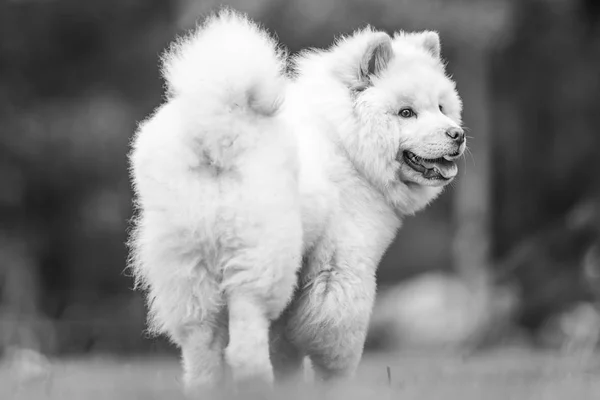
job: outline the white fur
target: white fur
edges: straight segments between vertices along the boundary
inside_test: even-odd
[[[435,33],[389,35],[368,28],[342,39],[328,50],[306,52],[293,60],[294,78],[285,76],[286,55],[265,32],[239,14],[226,10],[211,18],[188,37],[177,42],[164,57],[164,71],[170,95],[166,102],[140,126],[132,144],[131,169],[139,214],[131,238],[133,270],[140,286],[148,291],[151,331],[168,334],[181,348],[187,388],[211,386],[220,380],[226,361],[238,382],[253,378],[269,382],[273,379],[272,363],[279,378],[300,369],[304,355],[310,356],[318,376],[324,379],[351,375],[359,363],[375,292],[375,269],[400,225],[400,218],[422,209],[441,192],[443,183],[426,181],[397,157],[399,150],[409,150],[425,158],[439,158],[453,147],[443,131],[460,123],[461,103],[439,57],[439,39]],[[413,120],[402,120],[397,114],[400,107],[410,102],[420,115]],[[438,112],[438,101],[443,103],[445,112]]]

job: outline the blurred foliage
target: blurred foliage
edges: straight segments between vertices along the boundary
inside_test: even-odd
[[[577,202],[600,183],[595,165],[600,142],[597,128],[600,124],[600,113],[598,107],[600,100],[600,39],[597,7],[586,1],[531,0],[516,3],[513,42],[493,57],[494,81],[495,170],[494,187],[497,254],[502,255],[513,245],[559,215],[564,214]]]
[[[161,83],[158,79],[157,57],[174,33],[175,5],[167,1],[89,1],[58,0],[0,2],[0,247],[0,289],[7,311],[2,319],[18,327],[3,330],[9,342],[42,348],[47,351],[81,351],[96,347],[120,349],[128,336],[138,341],[130,349],[148,345],[142,340],[143,306],[138,294],[132,294],[130,280],[124,273],[126,250],[125,246],[127,222],[131,214],[131,202],[126,159],[129,139],[138,121],[154,107],[161,95]],[[39,317],[38,313],[59,322],[53,327],[61,340],[51,340],[47,327],[26,322]],[[20,334],[23,328],[42,338],[40,343],[33,343]],[[110,345],[101,345],[107,332],[117,335]],[[22,258],[29,261],[24,268]],[[20,279],[24,274],[31,279]]]
[[[124,244],[131,205],[126,159],[129,139],[137,124],[161,101],[161,82],[158,72],[158,56],[171,39],[221,2],[210,0],[0,0],[0,347],[17,344],[60,353],[90,351],[138,351],[164,345],[160,342],[149,342],[143,339],[144,307],[140,295],[131,291],[131,282],[124,271],[127,252]],[[569,229],[544,231],[548,223],[560,219],[598,183],[594,156],[598,149],[600,42],[597,4],[590,0],[448,1],[233,0],[226,2],[260,20],[294,51],[304,47],[328,45],[334,36],[368,23],[384,29],[440,29],[451,73],[456,57],[469,57],[469,48],[483,49],[489,58],[494,98],[490,99],[493,141],[494,239],[496,254],[501,259],[515,249],[509,282],[523,288],[522,315],[537,309],[527,323],[553,312],[544,308],[541,317],[538,297],[557,299],[556,292],[569,292],[547,307],[557,309],[556,303],[567,302],[597,275],[579,267],[583,256],[595,253]],[[450,268],[451,230],[450,220],[451,196],[446,196],[427,213],[409,222],[381,268],[382,281],[396,280],[407,274],[425,270]],[[598,298],[598,291],[588,290],[592,299]],[[461,86],[481,83],[460,81]],[[555,272],[558,267],[568,278]],[[475,164],[468,167],[477,174]]]
[[[600,181],[596,165],[600,139],[598,134],[600,94],[600,10],[594,1],[532,0],[515,3],[512,42],[492,56],[494,99],[493,171],[494,249],[499,265],[500,280],[507,279],[520,291],[520,305],[514,318],[516,322],[532,331],[543,340],[547,322],[581,302],[598,304],[598,282],[585,272],[584,260],[600,237],[600,221],[598,208],[600,204]]]
[[[600,287],[596,278],[600,269],[600,263],[597,258],[595,249],[600,237],[600,197],[593,197],[577,203],[564,217],[558,217],[539,228],[537,232],[518,244],[500,265],[496,277],[499,283],[518,287],[520,307],[514,317],[518,324],[541,334],[546,324],[554,315],[567,311],[575,304],[597,302]]]

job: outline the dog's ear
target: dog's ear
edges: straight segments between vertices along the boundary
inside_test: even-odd
[[[387,33],[383,32],[374,31],[370,28],[366,28],[340,40],[330,49],[334,60],[334,73],[347,87],[354,91],[362,91],[372,84],[372,79],[386,69],[390,61],[394,55],[392,48],[392,39]]]
[[[390,36],[383,32],[379,32],[372,35],[372,38],[368,42],[360,62],[359,71],[359,80],[367,85],[372,77],[378,75],[385,69],[393,56],[392,43]]]
[[[417,34],[416,37],[421,45],[435,58],[441,58],[441,47],[440,38],[438,33],[434,31],[424,31]]]

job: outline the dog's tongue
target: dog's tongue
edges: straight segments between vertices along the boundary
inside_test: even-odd
[[[439,161],[433,161],[422,159],[421,164],[429,171],[426,171],[426,175],[431,175],[433,176],[436,172],[446,179],[451,178],[456,175],[455,167],[456,169],[455,162],[445,160],[443,159]]]

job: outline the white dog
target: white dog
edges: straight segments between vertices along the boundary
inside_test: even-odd
[[[304,356],[309,356],[318,378],[327,379],[352,375],[360,360],[376,289],[375,274],[378,263],[400,226],[402,217],[426,207],[458,173],[454,160],[464,154],[465,138],[461,125],[461,102],[441,60],[439,36],[433,32],[387,34],[368,27],[338,41],[329,49],[308,51],[291,60],[268,33],[238,13],[224,9],[191,34],[175,43],[165,56],[163,70],[168,86],[168,99],[138,129],[129,158],[139,214],[131,238],[133,270],[141,286],[148,291],[151,331],[167,334],[182,350],[185,386],[189,389],[213,386],[221,380],[228,365],[236,382],[255,381],[271,383],[275,377],[284,377],[301,369]]]

